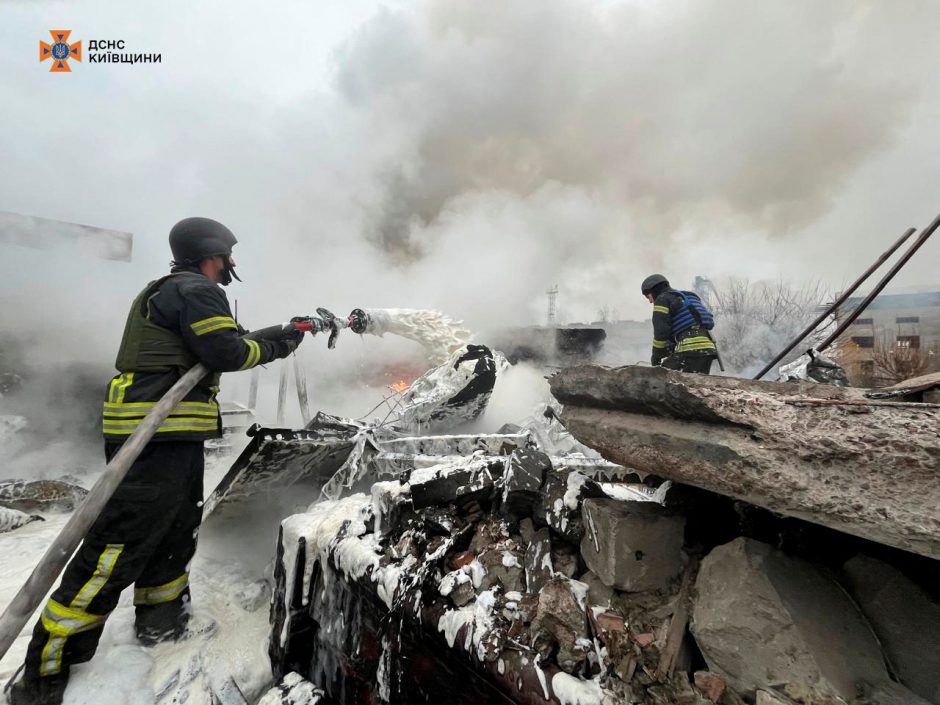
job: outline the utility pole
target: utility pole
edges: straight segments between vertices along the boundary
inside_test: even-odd
[[[547,325],[551,326],[555,325],[556,319],[556,299],[559,291],[557,284],[546,292],[549,298],[547,320]]]

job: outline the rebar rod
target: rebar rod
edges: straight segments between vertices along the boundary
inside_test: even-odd
[[[793,339],[787,347],[776,356],[759,372],[752,379],[759,380],[772,369],[788,354],[853,294],[862,283],[866,280],[915,232],[916,228],[908,228],[894,243],[891,247],[887,250],[820,315]]]
[[[820,352],[828,348],[843,333],[880,293],[929,238],[940,225],[940,214],[924,230],[902,256],[881,279],[875,287],[860,303],[857,307],[852,310],[827,339],[815,349]]]

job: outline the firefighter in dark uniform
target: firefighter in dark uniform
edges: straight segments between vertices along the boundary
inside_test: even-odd
[[[233,318],[223,287],[236,278],[231,251],[237,240],[226,226],[208,218],[188,218],[173,226],[169,238],[174,259],[170,274],[148,284],[131,305],[116,363],[118,373],[108,385],[103,408],[103,427],[108,461],[180,376],[199,361],[212,370],[174,409],[128,472],[66,568],[61,583],[46,603],[29,644],[21,678],[8,690],[10,703],[61,703],[71,665],[89,660],[94,654],[107,617],[116,606],[121,591],[133,583],[137,638],[146,645],[183,636],[189,617],[189,564],[195,552],[203,498],[203,441],[221,435],[221,416],[216,399],[221,372],[244,370],[290,355],[304,335],[294,332],[277,341],[242,338],[244,331]]]
[[[713,315],[694,292],[674,290],[663,275],[655,274],[646,278],[641,285],[641,291],[653,306],[652,322],[654,336],[651,361],[654,366],[661,365],[669,369],[709,374],[712,363],[717,359],[717,346],[709,333],[714,325]]]

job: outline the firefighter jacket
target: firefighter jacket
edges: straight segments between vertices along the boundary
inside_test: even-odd
[[[244,332],[233,318],[226,295],[221,288],[196,270],[175,267],[172,273],[150,283],[135,299],[129,313],[115,366],[119,373],[109,383],[103,410],[103,432],[107,441],[118,442],[126,440],[148,413],[190,367],[201,361],[211,371],[174,409],[155,434],[154,440],[187,440],[200,441],[221,435],[221,416],[216,398],[221,372],[245,370],[277,358],[278,345],[274,342],[249,340],[241,337]]]
[[[716,355],[718,349],[708,333],[714,326],[714,317],[695,293],[668,289],[655,297],[652,318],[654,333],[651,361],[653,365],[659,365],[665,357],[672,354]]]

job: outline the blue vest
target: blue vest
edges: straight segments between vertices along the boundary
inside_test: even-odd
[[[671,315],[671,333],[674,339],[678,339],[679,335],[695,325],[699,325],[710,331],[714,325],[714,319],[712,314],[704,305],[697,294],[686,291],[672,290],[682,298],[683,303],[680,310]]]

